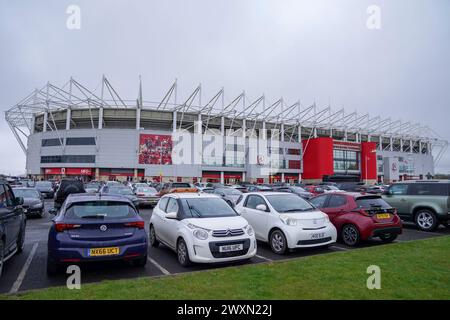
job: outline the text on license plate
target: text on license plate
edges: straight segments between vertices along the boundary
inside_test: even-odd
[[[229,252],[243,250],[243,244],[231,244],[233,245],[229,245],[219,246],[219,252]]]
[[[114,255],[118,255],[120,251],[119,248],[120,247],[108,247],[106,248],[93,248],[89,249],[88,254],[90,256],[101,256]]]
[[[326,233],[321,232],[323,233],[315,233],[311,234],[311,239],[319,239],[324,238],[325,234]]]
[[[378,214],[376,215],[377,219],[388,219],[390,218],[390,214]]]

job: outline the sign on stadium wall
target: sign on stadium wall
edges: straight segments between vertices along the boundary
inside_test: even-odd
[[[140,134],[139,147],[139,164],[155,164],[168,165],[172,164],[172,147],[173,149],[172,136],[170,135],[146,134]]]

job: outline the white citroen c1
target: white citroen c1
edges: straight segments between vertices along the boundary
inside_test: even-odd
[[[307,201],[294,194],[281,192],[254,192],[244,194],[235,207],[236,211],[247,220],[254,230],[256,239],[266,242],[268,242],[273,252],[277,254],[284,254],[290,249],[308,247],[327,246],[336,242],[337,234],[336,229],[326,214],[317,209]]]
[[[180,264],[185,267],[189,266],[192,262],[199,263],[210,263],[225,262],[249,259],[256,255],[257,245],[253,229],[245,219],[238,215],[236,211],[221,198],[211,194],[189,193],[171,193],[163,196],[153,210],[149,228],[149,236],[151,247],[157,247],[161,242],[176,252]]]

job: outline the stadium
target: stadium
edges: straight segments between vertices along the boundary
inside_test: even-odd
[[[179,100],[176,80],[158,102],[144,100],[140,80],[137,99],[124,100],[105,76],[94,92],[72,78],[62,88],[49,83],[36,90],[5,112],[5,118],[26,156],[26,173],[31,178],[57,179],[68,176],[85,180],[172,181],[233,183],[243,181],[260,183],[340,181],[393,182],[402,180],[432,178],[435,167],[448,147],[448,143],[429,127],[420,124],[354,112],[347,112],[343,109],[333,110],[328,106],[320,109],[317,105],[303,106],[298,102],[286,103],[283,98],[269,103],[264,95],[250,102],[245,92],[226,102],[223,88],[205,101],[200,84],[187,98]]]

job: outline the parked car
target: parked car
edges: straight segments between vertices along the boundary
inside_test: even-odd
[[[255,256],[257,247],[253,229],[246,220],[238,215],[235,210],[222,199],[214,195],[194,193],[171,193],[162,197],[154,209],[150,220],[149,235],[150,244],[154,247],[158,246],[160,242],[166,245],[177,253],[178,261],[184,267],[189,266],[192,262],[199,263],[210,263],[225,262],[248,259]]]
[[[116,185],[115,184],[110,186],[106,185],[101,188],[100,193],[100,194],[113,195],[123,196],[124,197],[131,201],[137,208],[140,206],[140,200],[133,192],[131,188],[120,184]]]
[[[134,192],[136,192],[136,189],[142,187],[140,188],[148,187],[150,186],[146,183],[141,182],[139,183],[135,183],[131,184],[131,187]]]
[[[397,208],[399,216],[406,221],[413,221],[421,230],[428,231],[432,231],[436,229],[440,223],[448,227],[450,222],[450,180],[420,180],[416,181],[410,181],[392,184],[382,198],[392,206]]]
[[[48,238],[47,273],[52,274],[57,273],[64,264],[68,264],[98,261],[121,260],[129,261],[137,266],[144,266],[147,261],[148,239],[144,227],[144,221],[139,215],[133,203],[124,197],[112,195],[89,194],[71,194],[66,200],[60,211],[54,219],[49,231]],[[52,209],[49,213],[56,214],[56,210]]]
[[[309,192],[314,196],[325,193],[325,189],[324,186],[306,185],[304,188],[305,190]]]
[[[67,197],[71,194],[78,193],[85,193],[85,191],[84,186],[82,182],[78,180],[68,179],[63,179],[60,184],[58,189],[56,192],[54,201],[54,205],[56,209],[59,209],[62,205]]]
[[[148,205],[154,207],[160,198],[159,193],[156,189],[152,187],[147,186],[145,187],[137,187],[135,190],[135,195],[138,197],[140,206]]]
[[[165,183],[160,191],[160,196],[161,196],[168,193],[179,192],[195,192],[199,191],[195,186],[189,183],[185,182],[171,182],[169,183]]]
[[[247,193],[248,191],[246,187],[241,185],[232,185],[229,187],[237,190],[238,190],[243,193]]]
[[[101,183],[99,182],[90,182],[85,185],[85,191],[88,193],[98,193],[101,187]]]
[[[343,183],[338,183],[336,186],[341,190],[343,190],[349,192],[366,192],[366,191],[368,187],[362,182],[341,182]]]
[[[265,193],[245,193],[235,207],[238,213],[247,220],[254,229],[256,239],[266,242],[268,242],[273,252],[277,254],[285,254],[291,249],[309,247],[326,246],[336,242],[336,229],[330,221],[327,215],[315,208],[307,201],[296,195],[288,193],[278,192],[269,192]]]
[[[365,241],[376,236],[384,242],[393,242],[402,231],[402,222],[395,209],[385,201],[378,195],[372,195],[357,193],[349,193],[330,193],[317,196],[310,200],[313,205],[322,211],[328,214],[329,218],[336,228],[340,239],[348,246],[357,246],[361,241]]]
[[[250,192],[267,192],[274,191],[274,189],[270,187],[262,185],[248,185],[247,187],[247,191]]]
[[[307,200],[313,197],[314,196],[313,193],[307,191],[301,187],[295,186],[283,186],[275,188],[275,191],[281,192],[285,192],[292,193],[303,198]]]
[[[35,189],[39,191],[45,198],[48,198],[53,199],[54,195],[54,191],[52,182],[48,181],[37,181],[35,185]]]
[[[229,187],[220,187],[216,188],[210,188],[204,189],[204,192],[215,194],[219,196],[224,200],[231,206],[234,206],[239,198],[242,194],[242,192],[236,189]]]
[[[368,193],[375,194],[382,194],[387,190],[382,186],[378,185],[374,185],[367,188],[366,192]]]
[[[5,182],[0,181],[0,278],[3,270],[4,263],[14,256],[14,254],[22,252],[23,250],[26,228],[26,217],[22,210],[23,198],[16,197],[10,186]]]
[[[23,203],[22,205],[23,213],[29,216],[38,216],[42,218],[45,214],[45,206],[43,197],[40,192],[33,188],[13,188],[13,191],[16,197],[20,197],[23,198]]]

